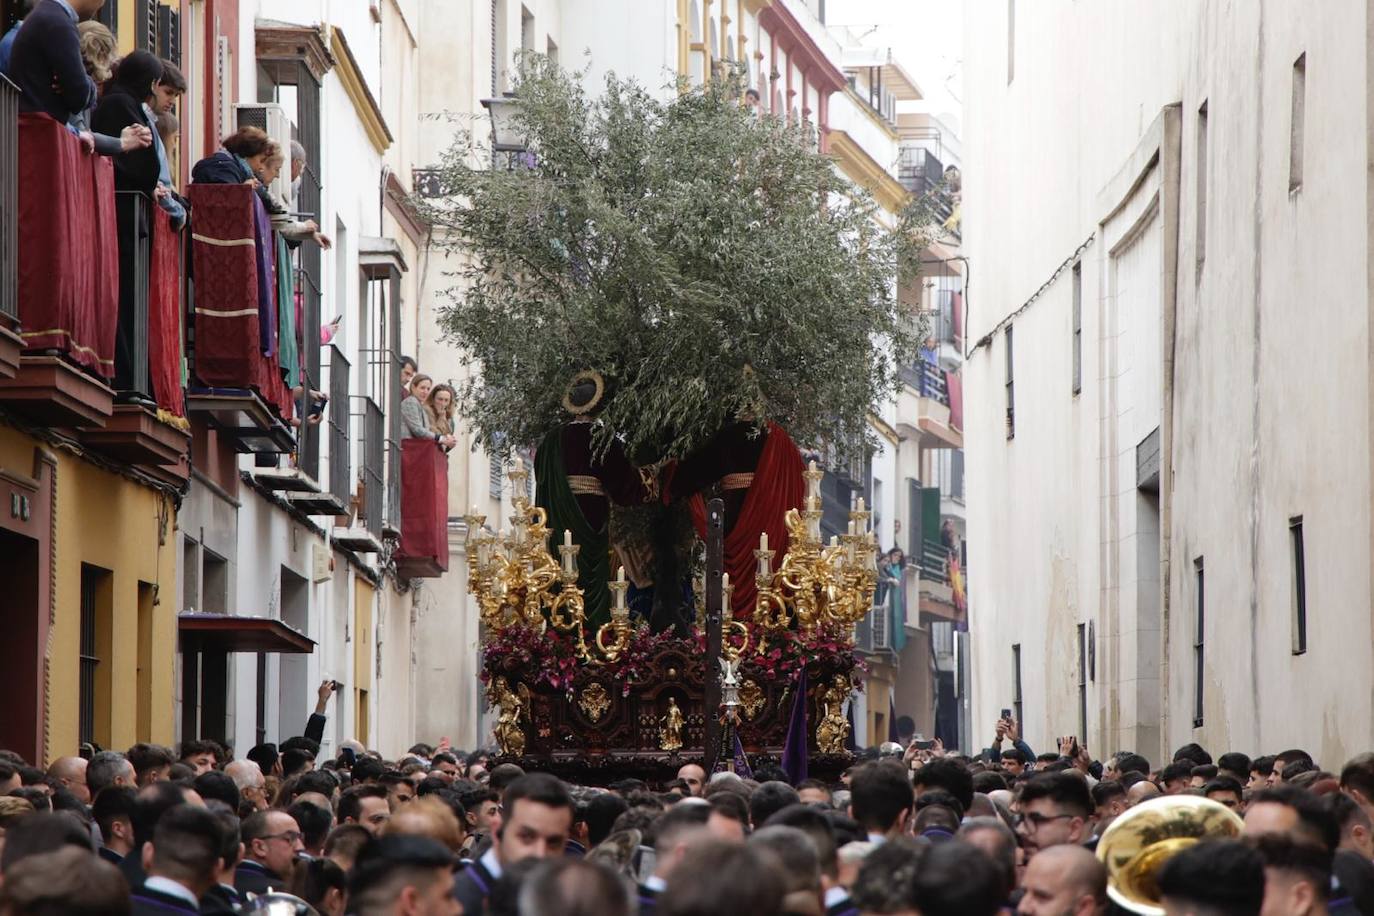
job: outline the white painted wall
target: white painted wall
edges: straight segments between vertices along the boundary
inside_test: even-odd
[[[1370,696],[1361,673],[1370,670],[1370,531],[1366,92],[1366,11],[1360,3],[1270,3],[1166,2],[1149,8],[1050,0],[1016,19],[1014,78],[1008,83],[1006,4],[966,6],[964,240],[973,275],[968,336],[998,332],[965,365],[975,729],[986,728],[1013,697],[1011,646],[1021,645],[1026,737],[1040,751],[1057,735],[1077,730],[1077,624],[1092,622],[1096,633],[1097,680],[1090,685],[1088,743],[1099,755],[1130,748],[1152,759],[1187,741],[1255,754],[1303,745],[1331,769],[1371,741]],[[1144,164],[1130,160],[1166,106],[1180,105],[1180,173],[1149,176],[1180,201],[1177,232],[1163,219],[1126,247],[1116,204],[1143,209],[1149,189],[1126,195],[1120,183]],[[1083,393],[1071,393],[1071,273],[1065,270],[1015,321],[1016,438],[1004,436],[1005,337],[999,328],[1089,237],[1097,240],[1083,255]],[[1161,539],[1153,544],[1149,517],[1127,474],[1127,452],[1158,415],[1173,422]],[[1292,569],[1288,524],[1298,514],[1305,520],[1310,645],[1305,655],[1291,654]],[[1290,194],[1288,182],[1292,65],[1307,52],[1306,173],[1301,190]],[[1202,556],[1207,571],[1202,726],[1193,728],[1194,560]],[[1209,107],[1205,262],[1197,268],[1198,110]],[[1167,325],[1168,290],[1177,287],[1177,328]],[[1171,390],[1164,360],[1176,359]]]

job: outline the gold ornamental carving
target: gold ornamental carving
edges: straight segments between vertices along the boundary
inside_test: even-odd
[[[669,752],[674,752],[682,749],[682,730],[685,723],[684,717],[674,698],[669,697],[667,713],[662,718],[662,727],[660,731],[660,749]]]
[[[739,697],[744,719],[754,720],[766,703],[764,692],[757,682],[751,679],[746,679],[739,689]]]
[[[843,704],[852,689],[852,684],[844,676],[837,676],[829,689],[823,692],[821,698],[824,714],[817,728],[816,737],[818,748],[822,754],[839,754],[845,752],[845,742],[849,734],[849,724],[843,713]]]
[[[600,683],[594,682],[583,689],[578,700],[579,706],[583,712],[592,723],[598,723],[610,708],[611,704],[610,698],[605,689]]]
[[[497,677],[493,683],[489,693],[489,701],[502,709],[494,730],[494,734],[503,756],[518,757],[523,756],[526,742],[526,737],[520,722],[524,714],[529,698],[528,688],[523,684],[518,685],[518,692],[512,690],[504,677]]]

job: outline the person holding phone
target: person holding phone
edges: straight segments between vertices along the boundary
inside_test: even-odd
[[[990,747],[984,753],[984,759],[990,762],[998,762],[1001,758],[1001,750],[1004,742],[1010,740],[1012,747],[1021,755],[1022,760],[1017,762],[1021,765],[1021,772],[1028,772],[1033,768],[1036,757],[1030,746],[1021,739],[1018,724],[1011,714],[1011,708],[1003,708],[999,719],[996,725],[995,736]]]

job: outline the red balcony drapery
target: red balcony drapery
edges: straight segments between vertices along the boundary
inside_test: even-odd
[[[952,429],[962,431],[963,423],[962,383],[961,373],[945,371],[950,417],[950,425]]]
[[[38,113],[20,114],[18,143],[19,259],[18,306],[25,347],[32,350],[56,350],[98,375],[108,378],[114,374],[115,333],[119,306],[119,266],[113,171],[109,159],[85,153],[76,137],[49,116]]]
[[[271,236],[263,241],[257,234],[257,216],[262,204],[247,185],[191,184],[187,191],[193,207],[193,274],[196,279],[193,322],[195,329],[195,383],[213,388],[254,389],[285,418],[291,417],[292,401],[284,383],[276,355],[275,298],[269,311],[263,308],[261,288],[275,290],[275,280],[264,277],[263,246],[267,246],[270,260],[276,252]]]
[[[431,439],[409,438],[401,441],[401,537],[396,557],[398,561],[407,559],[432,561],[442,570],[448,570],[449,552],[447,524],[448,516],[448,479],[447,456]]]
[[[161,207],[152,206],[151,261],[149,275],[149,361],[154,396],[159,408],[176,417],[185,417],[185,409],[181,370],[180,289],[180,238],[171,226],[170,217]]]

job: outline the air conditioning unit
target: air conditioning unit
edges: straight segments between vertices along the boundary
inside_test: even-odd
[[[264,130],[282,149],[285,161],[270,189],[277,197],[291,206],[290,192],[291,180],[290,168],[293,125],[280,105],[269,103],[248,104],[236,104],[235,109],[235,123],[237,128],[252,126]]]

